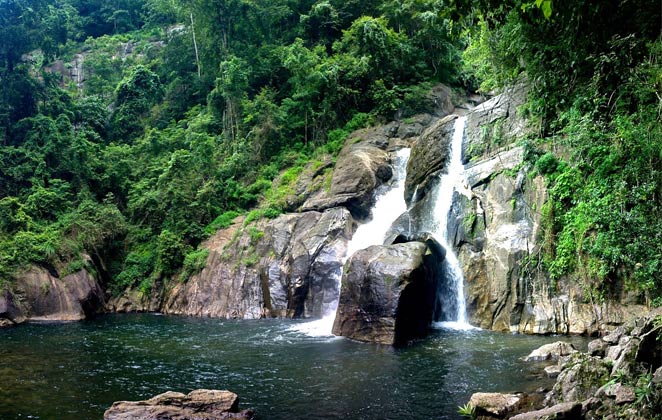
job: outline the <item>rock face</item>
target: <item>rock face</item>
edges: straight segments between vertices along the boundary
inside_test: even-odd
[[[463,144],[463,163],[482,160],[494,155],[501,147],[506,146],[516,137],[524,134],[531,129],[526,119],[521,116],[517,109],[527,101],[528,87],[526,80],[521,80],[514,85],[508,88],[501,94],[476,106],[468,116],[465,131],[465,140]]]
[[[438,121],[423,133],[413,145],[407,168],[407,175],[405,183],[405,200],[408,206],[421,199],[435,186],[440,174],[446,172],[449,156],[449,148],[454,129],[454,122],[457,117],[456,115],[450,115]],[[417,195],[414,201],[414,194]]]
[[[156,396],[148,400],[134,402],[130,401],[115,402],[104,414],[104,420],[215,420],[234,419],[249,420],[253,418],[254,414],[252,410],[239,411],[238,406],[238,398],[236,394],[226,391],[199,389],[186,394],[175,392],[167,392]]]
[[[518,137],[531,130],[517,111],[526,98],[526,85],[521,83],[502,94],[478,106],[468,113],[463,146],[467,192],[455,194],[453,209],[449,219],[449,237],[463,267],[468,314],[471,323],[485,329],[540,334],[595,334],[645,313],[645,307],[630,303],[625,292],[611,301],[600,303],[586,302],[580,285],[570,279],[560,279],[553,289],[547,274],[537,269],[542,217],[541,210],[548,197],[544,179],[539,176],[529,177],[530,166],[524,159],[524,149],[514,145]],[[445,150],[452,134],[450,120],[447,127],[441,129],[441,122],[428,130],[446,139],[437,141],[443,150],[430,150],[428,159],[414,158],[418,143],[413,146],[411,165],[418,160],[433,163],[432,169],[408,173],[408,194],[412,207],[394,225],[391,236],[405,232],[413,226],[417,229],[430,230],[431,226],[424,220],[432,207],[425,193],[438,166],[443,171]],[[418,140],[422,153],[434,147],[422,141],[428,138],[424,135]]]
[[[169,292],[162,308],[165,313],[231,318],[253,319],[268,316],[295,317],[322,316],[326,306],[337,299],[336,281],[340,274],[342,258],[345,254],[347,241],[352,232],[352,217],[345,208],[334,208],[323,212],[309,212],[297,214],[284,214],[273,220],[264,219],[249,227],[244,227],[242,217],[230,228],[220,231],[203,245],[209,250],[207,266],[185,283],[177,285]]]
[[[429,111],[400,121],[395,121],[385,125],[358,130],[350,135],[336,160],[335,169],[332,170],[332,160],[328,158],[308,166],[301,175],[295,189],[295,193],[287,198],[288,211],[319,211],[340,206],[348,208],[356,220],[365,220],[370,214],[370,209],[373,203],[373,191],[392,176],[389,152],[409,145],[417,140],[429,127],[438,125],[439,118],[445,117],[454,110],[450,88],[439,84],[432,91],[421,107]],[[431,134],[430,143],[435,141],[435,134]],[[425,167],[426,163],[421,161],[419,168]],[[421,159],[427,158],[421,154]]]
[[[104,295],[101,287],[86,269],[60,278],[42,268],[33,267],[30,270],[18,275],[10,290],[5,290],[0,297],[0,317],[8,320],[12,323],[19,323],[27,320],[40,321],[66,321],[83,319],[102,310],[104,303]],[[9,322],[3,323],[10,326]]]
[[[403,345],[412,339],[426,336],[435,305],[436,277],[437,267],[443,257],[422,242],[410,242],[384,246],[373,246],[355,253],[346,264],[339,304],[332,333],[361,341],[377,342],[383,344]]]
[[[427,99],[428,112],[400,121],[356,131],[347,138],[335,162],[329,155],[307,165],[283,203],[288,213],[274,219],[245,223],[243,218],[237,219],[233,226],[218,232],[202,245],[210,251],[206,266],[200,273],[171,286],[153,287],[151,297],[129,290],[108,304],[108,310],[123,312],[134,311],[161,311],[166,313],[228,318],[293,317],[320,317],[334,306],[339,296],[337,288],[348,241],[354,232],[357,223],[368,218],[374,199],[375,188],[392,178],[392,158],[397,150],[407,147],[431,125],[452,110],[450,89],[439,85]]]

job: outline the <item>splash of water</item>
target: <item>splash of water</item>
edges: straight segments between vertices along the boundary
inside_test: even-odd
[[[348,244],[346,255],[342,260],[343,264],[352,255],[357,251],[373,245],[382,245],[389,228],[396,219],[407,210],[404,198],[404,193],[407,163],[409,158],[411,149],[405,148],[398,151],[395,156],[393,182],[382,186],[376,192],[375,204],[371,210],[372,219],[368,222],[359,226]],[[331,305],[321,319],[291,326],[292,330],[297,331],[315,337],[330,336],[338,307],[338,300]],[[336,282],[339,297],[342,275],[342,267]]]

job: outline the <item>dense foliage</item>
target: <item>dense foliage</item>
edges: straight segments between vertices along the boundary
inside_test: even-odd
[[[656,305],[662,304],[662,48],[660,2],[642,0],[630,2],[574,1],[545,6],[543,2],[481,2],[482,11],[471,16],[478,23],[472,33],[473,43],[465,53],[466,62],[481,78],[481,89],[489,90],[509,82],[523,72],[527,75],[533,91],[527,109],[540,125],[539,138],[531,143],[539,149],[530,154],[538,172],[546,175],[550,189],[550,199],[543,209],[545,235],[542,262],[553,281],[569,275],[583,286],[587,300],[598,302],[622,292],[624,288],[646,291],[645,296]]]
[[[431,82],[457,82],[460,72],[459,40],[441,0],[397,2],[385,1],[204,0],[184,2],[169,0],[0,0],[0,81],[3,85],[0,109],[0,281],[9,281],[18,270],[35,263],[63,275],[87,265],[98,272],[110,291],[119,292],[132,285],[147,293],[155,279],[186,277],[202,267],[207,253],[196,249],[201,240],[249,209],[248,220],[282,213],[287,195],[304,165],[322,154],[336,154],[350,131],[377,119],[391,117],[396,112],[414,112]]]
[[[659,2],[651,0],[624,2],[592,1],[398,0],[343,1],[333,0],[116,0],[0,0],[0,281],[10,280],[17,270],[35,263],[64,274],[90,264],[116,293],[131,285],[147,292],[155,279],[186,277],[202,267],[206,253],[196,249],[201,240],[251,208],[248,218],[274,217],[284,210],[284,197],[307,161],[337,152],[348,132],[372,121],[415,112],[428,86],[439,81],[489,93],[526,74],[533,91],[525,110],[540,128],[537,137],[529,139],[531,164],[548,179],[551,197],[544,209],[544,238],[539,264],[554,281],[567,276],[583,284],[588,300],[600,300],[627,287],[645,291],[648,299],[659,305],[662,288],[662,51]]]

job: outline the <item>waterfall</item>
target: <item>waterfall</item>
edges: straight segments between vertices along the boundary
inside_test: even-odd
[[[464,182],[464,167],[462,163],[462,146],[466,117],[458,117],[455,122],[453,136],[450,148],[450,162],[448,168],[448,173],[442,175],[434,193],[434,207],[433,216],[435,224],[433,234],[435,238],[446,250],[446,257],[443,264],[443,277],[438,294],[438,299],[441,304],[441,314],[438,314],[439,326],[456,329],[467,329],[474,328],[466,322],[466,307],[464,295],[464,279],[462,269],[452,246],[452,242],[449,237],[448,224],[449,215],[453,201],[453,196],[456,191],[463,194],[469,194],[468,189]]]
[[[398,151],[395,158],[393,180],[389,185],[384,185],[378,190],[374,206],[371,211],[372,215],[372,219],[367,223],[360,225],[348,244],[348,248],[345,260],[347,259],[357,251],[373,245],[382,245],[388,230],[396,219],[407,210],[404,194],[407,162],[409,158],[411,149],[407,148]]]
[[[388,230],[396,219],[407,210],[404,196],[406,169],[411,149],[405,148],[397,151],[393,167],[394,171],[391,183],[380,186],[376,191],[375,203],[371,210],[372,217],[370,221],[359,226],[348,244],[346,254],[342,260],[343,264],[352,255],[357,251],[373,245],[382,245]],[[335,318],[338,305],[338,299],[328,309],[321,319],[293,326],[292,329],[312,336],[330,336]],[[342,267],[337,279],[337,290],[339,298],[342,274]]]

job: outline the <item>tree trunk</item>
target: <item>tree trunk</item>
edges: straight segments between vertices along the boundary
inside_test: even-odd
[[[193,13],[191,11],[190,16],[191,28],[192,34],[195,53],[197,69],[198,73],[198,77],[201,78],[201,68],[199,58],[199,54],[198,49],[195,32],[194,23]]]

